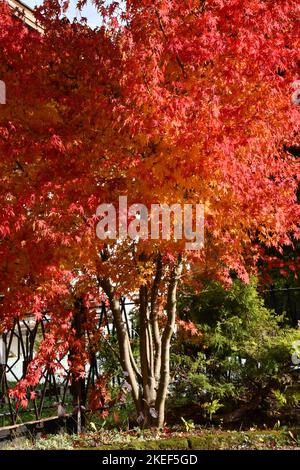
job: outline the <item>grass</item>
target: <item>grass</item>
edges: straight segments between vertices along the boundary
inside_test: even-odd
[[[78,449],[83,450],[199,450],[270,450],[289,449],[300,450],[300,429],[294,429],[235,431],[213,430],[197,428],[192,434],[181,430],[168,430],[168,433],[159,433],[155,431],[144,431],[136,430],[124,432],[120,431],[109,431],[103,430],[96,432],[88,432],[79,436],[64,434],[60,434],[32,439],[19,438],[3,445],[1,450],[14,450],[18,449],[37,450],[54,450],[59,449],[74,450]]]

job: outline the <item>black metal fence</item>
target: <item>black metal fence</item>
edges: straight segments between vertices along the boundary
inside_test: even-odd
[[[86,369],[86,377],[80,384],[75,384],[68,366],[68,360],[69,354],[57,360],[60,369],[56,372],[51,368],[44,368],[38,385],[31,390],[35,392],[35,397],[29,402],[29,406],[25,409],[21,407],[16,408],[16,400],[11,397],[10,390],[25,377],[28,365],[35,355],[39,344],[45,337],[47,325],[51,320],[46,314],[42,320],[37,320],[33,317],[29,316],[22,320],[16,319],[12,328],[0,336],[0,430],[7,427],[15,427],[24,423],[30,423],[38,421],[49,421],[60,416],[63,410],[64,416],[72,416],[74,412],[74,403],[78,402],[78,393],[80,393],[80,406],[85,405],[89,390],[94,386],[97,379],[101,374],[99,363],[100,359],[97,353],[91,353],[89,364]],[[94,313],[96,313],[97,327],[106,334],[114,334],[114,326],[110,310],[103,301],[101,305],[93,307]],[[129,318],[130,310],[136,305],[121,298],[121,310],[130,338],[134,336],[135,332],[132,323]],[[89,350],[89,344],[91,340],[91,332],[84,330],[87,350]]]
[[[285,312],[292,326],[298,326],[300,321],[300,287],[288,287],[284,288],[273,288],[269,290],[264,292],[264,296],[265,304],[268,308],[274,309],[278,314]]]

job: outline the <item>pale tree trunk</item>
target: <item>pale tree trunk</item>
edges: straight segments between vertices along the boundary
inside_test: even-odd
[[[157,394],[156,403],[156,410],[158,414],[158,427],[162,427],[164,425],[165,415],[165,406],[170,378],[170,343],[174,331],[176,316],[176,311],[177,289],[178,283],[182,270],[182,263],[180,259],[178,263],[174,268],[171,274],[171,278],[168,286],[167,303],[166,309],[167,311],[167,322],[164,329],[161,340],[161,357],[160,374]]]
[[[160,376],[161,354],[161,340],[159,327],[158,320],[158,299],[159,289],[162,277],[162,260],[160,255],[159,255],[156,262],[156,272],[151,291],[150,319],[152,331],[154,348],[154,376],[157,383]]]
[[[182,263],[181,258],[171,270],[167,283],[167,299],[165,308],[167,315],[165,326],[161,335],[158,321],[159,293],[163,272],[161,256],[157,256],[156,271],[152,286],[142,285],[139,291],[140,308],[139,313],[139,337],[140,371],[134,359],[125,321],[123,320],[119,301],[114,292],[111,282],[106,278],[98,281],[109,299],[117,334],[121,364],[131,388],[132,397],[139,417],[139,423],[145,426],[163,426],[165,418],[165,406],[170,378],[170,345],[175,326],[176,314],[176,302],[178,282],[182,271]]]
[[[142,286],[140,289],[140,319],[139,338],[140,356],[141,370],[143,389],[143,413],[145,421],[151,423],[151,415],[150,410],[155,407],[156,393],[156,385],[154,373],[154,358],[153,341],[149,315],[148,302],[148,290],[146,286]]]
[[[138,377],[140,374],[134,360],[128,335],[127,327],[122,317],[119,299],[115,296],[113,288],[110,281],[107,279],[101,279],[100,283],[109,300],[114,320],[117,336],[120,355],[122,369],[126,374],[128,383],[130,384],[132,396],[134,403],[138,412],[141,412],[141,399],[138,381]]]

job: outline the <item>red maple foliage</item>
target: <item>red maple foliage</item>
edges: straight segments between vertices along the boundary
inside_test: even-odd
[[[54,364],[56,355],[73,350],[71,368],[75,375],[82,376],[89,357],[84,341],[72,326],[77,298],[107,295],[113,311],[118,337],[122,367],[127,374],[138,413],[149,420],[156,409],[160,426],[164,420],[164,406],[169,378],[169,349],[176,316],[176,293],[180,279],[193,282],[196,273],[228,283],[232,271],[246,282],[269,246],[279,250],[299,238],[299,207],[296,196],[300,174],[298,160],[286,150],[290,145],[299,145],[299,106],[291,102],[292,84],[299,76],[299,0],[154,0],[130,0],[109,4],[95,0],[102,26],[93,30],[83,22],[72,22],[61,19],[62,6],[58,0],[47,0],[36,15],[44,34],[28,29],[11,16],[6,4],[0,3],[0,77],[7,85],[7,105],[1,105],[0,124],[0,204],[1,262],[0,292],[5,295],[1,308],[1,328],[8,328],[16,317],[22,317],[30,311],[39,319],[46,309],[51,319],[48,334],[27,377],[15,392],[25,404],[24,386],[35,385],[42,363]],[[205,247],[195,252],[185,252],[183,240],[102,241],[96,238],[96,207],[105,201],[117,205],[119,195],[127,195],[128,203],[205,204]],[[120,316],[119,295],[140,295],[140,364],[134,362],[129,340]],[[96,322],[95,315],[86,313],[84,324],[94,331]]]

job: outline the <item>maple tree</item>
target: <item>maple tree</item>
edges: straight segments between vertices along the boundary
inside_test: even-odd
[[[128,0],[109,4],[95,0],[102,26],[93,30],[83,21],[71,22],[61,17],[68,2],[46,0],[36,14],[44,34],[28,29],[12,16],[6,4],[0,4],[0,77],[7,87],[7,104],[0,107],[0,199],[1,267],[0,292],[5,295],[1,308],[1,328],[8,328],[16,317],[21,317],[30,311],[39,319],[45,309],[51,319],[46,336],[34,361],[28,366],[27,375],[14,392],[27,405],[26,388],[37,384],[43,363],[55,369],[57,356],[72,350],[70,367],[73,375],[82,379],[90,352],[75,325],[79,315],[82,332],[88,327],[95,332],[94,344],[97,349],[96,316],[87,308],[94,299],[108,299],[112,311],[118,339],[120,361],[132,394],[140,423],[163,425],[169,378],[171,340],[176,321],[176,295],[181,281],[196,283],[195,277],[213,278],[229,284],[233,272],[246,283],[269,247],[279,251],[299,237],[299,207],[296,196],[300,173],[298,159],[287,151],[287,147],[299,145],[299,106],[291,102],[292,84],[298,77],[299,23],[299,2],[295,0],[202,0]],[[117,205],[120,194],[128,196],[128,203],[203,204],[205,208],[205,246],[199,251],[185,251],[184,240],[99,240],[96,236],[96,209],[102,202]],[[140,357],[136,361],[121,312],[120,295],[131,297],[137,294],[139,298],[138,314]],[[83,302],[78,312],[78,298]]]

